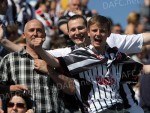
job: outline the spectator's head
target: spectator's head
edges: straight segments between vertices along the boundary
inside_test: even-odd
[[[90,0],[81,0],[81,5],[83,6],[87,6],[89,1]]]
[[[15,92],[11,93],[10,98],[9,97],[6,101],[7,105],[7,113],[26,113],[27,110],[32,108],[32,102],[30,98],[30,93],[29,95],[27,91],[26,93],[22,91],[18,91],[20,92]]]
[[[122,28],[120,24],[118,23],[119,24],[114,24],[112,27],[112,31],[111,29],[112,33],[121,34],[122,32]]]
[[[44,43],[45,39],[45,37],[46,35],[44,27],[41,21],[37,20],[38,19],[34,19],[29,21],[28,21],[25,26],[24,29],[23,38],[27,39],[26,40],[26,46],[28,47],[32,47],[31,44],[32,46],[32,41],[34,41],[34,39],[38,37],[38,38],[42,38]]]
[[[91,40],[91,44],[96,48],[98,49],[102,49],[105,48],[106,42],[107,37],[109,37],[111,32],[111,21],[107,18],[103,16],[99,15],[98,15],[91,17],[91,18],[88,22],[88,35],[89,35]]]
[[[5,15],[7,10],[8,4],[7,0],[1,0],[0,3],[1,1],[0,6],[0,13],[1,15]]]
[[[8,25],[7,28],[7,37],[10,41],[14,41],[14,40],[18,39],[18,25],[14,23],[15,24]]]
[[[146,6],[150,6],[150,0],[144,0],[144,3]]]
[[[55,49],[67,47],[67,43],[66,39],[62,36],[63,37],[56,35],[54,35],[51,39],[50,46],[51,44],[51,49]]]
[[[47,0],[39,0],[35,7],[35,9],[41,8],[40,9],[44,12],[48,12],[50,8],[51,3],[50,5],[51,1]]]
[[[131,24],[135,24],[135,25],[139,23],[140,16],[139,13],[135,12],[130,12],[128,15],[127,20],[128,24],[133,23]]]
[[[50,0],[51,2],[50,6],[50,10],[56,10],[57,4],[57,0]]]
[[[79,9],[80,9],[80,0],[69,0],[68,3],[69,7],[69,11],[72,11],[73,12]]]
[[[73,16],[69,19],[67,24],[68,32],[69,36],[73,42],[77,45],[84,44],[82,43],[87,43],[88,46],[89,42],[89,38],[88,40],[87,36],[88,38],[87,33],[87,20],[81,15],[75,15]]]
[[[96,9],[92,9],[92,11],[91,9],[92,15],[98,15],[98,13]]]

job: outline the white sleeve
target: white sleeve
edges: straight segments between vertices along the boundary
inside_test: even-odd
[[[64,56],[68,54],[72,51],[71,48],[67,47],[65,48],[63,48],[51,50],[47,50],[47,52],[55,57],[59,57]]]
[[[142,34],[127,35],[113,34],[113,32],[110,36],[110,37],[107,38],[107,42],[110,47],[112,47],[116,46],[119,50],[120,51],[124,53],[128,53],[126,54],[132,53],[136,53],[141,52],[143,44],[143,38]]]

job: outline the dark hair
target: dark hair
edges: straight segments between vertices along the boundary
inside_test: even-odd
[[[0,6],[0,14],[6,15],[4,14],[6,13],[8,6],[8,1],[6,0],[1,0],[0,3],[1,1]]]
[[[117,23],[112,26],[117,26],[122,27],[120,23]]]
[[[26,104],[27,108],[27,110],[30,109],[32,109],[33,104],[33,100],[32,102],[30,92],[23,90],[25,91],[19,91],[11,92],[9,96],[7,96],[6,100],[6,104],[15,96],[19,96],[23,98]]]
[[[59,36],[56,34],[57,35],[53,35],[51,38],[50,45],[51,47],[49,48],[54,49],[63,48],[67,46],[67,41],[64,36]]]
[[[70,17],[67,23],[67,28],[69,32],[69,26],[68,25],[69,21],[79,19],[83,19],[84,23],[84,24],[87,28],[87,21],[85,17],[81,15],[74,15]]]
[[[95,15],[91,17],[88,22],[87,28],[89,29],[91,25],[95,24],[95,23],[99,25],[103,25],[101,26],[106,25],[107,25],[108,31],[110,32],[111,31],[111,27],[112,23],[111,23],[110,19],[104,16],[99,15]]]

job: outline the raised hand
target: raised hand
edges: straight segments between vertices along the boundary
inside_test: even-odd
[[[16,85],[11,85],[10,87],[10,91],[17,91],[28,90],[27,86],[18,84]]]
[[[32,48],[36,50],[36,49],[39,50],[37,49],[42,48],[42,45],[45,40],[45,38],[43,38],[33,37],[31,43]]]

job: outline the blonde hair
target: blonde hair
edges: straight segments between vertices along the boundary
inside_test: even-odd
[[[135,24],[139,21],[140,15],[139,13],[135,12],[130,12],[128,15],[127,20],[128,24],[131,23]]]

